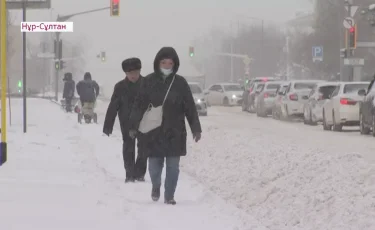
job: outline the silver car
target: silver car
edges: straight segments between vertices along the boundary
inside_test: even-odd
[[[329,97],[336,88],[337,87],[339,83],[331,82],[321,82],[323,83],[318,83],[310,92],[308,101],[304,104],[304,124],[309,125],[317,125],[317,122],[321,122],[323,118],[322,116],[323,106],[325,103],[325,101],[329,99]]]
[[[196,107],[199,115],[202,116],[207,116],[207,104],[203,91],[200,86],[199,83],[193,82],[188,82],[189,85],[194,98]]]
[[[276,81],[272,81],[274,82],[268,82],[264,84],[264,86],[259,94],[256,99],[256,113],[258,117],[265,117],[268,115],[272,114],[272,110],[275,104],[276,92],[279,88],[282,83],[283,82]]]

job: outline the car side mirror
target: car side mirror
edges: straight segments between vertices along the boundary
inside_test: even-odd
[[[204,95],[208,95],[209,93],[209,91],[205,91],[204,94]]]
[[[222,93],[225,92],[221,89],[219,89],[218,92]]]
[[[366,96],[366,90],[365,89],[361,89],[358,91],[358,95],[361,96]]]

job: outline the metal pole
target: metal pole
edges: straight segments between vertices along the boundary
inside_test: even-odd
[[[233,56],[229,57],[231,58],[231,74],[230,77],[231,75],[230,79],[232,83],[234,79],[234,72],[233,74],[234,69],[233,62]],[[231,45],[231,54],[233,54],[233,40],[232,38]]]
[[[353,57],[353,51],[350,46],[350,38],[349,35],[347,41],[348,45],[347,43],[348,51],[347,49],[348,55],[349,58]],[[349,79],[347,80],[352,81],[353,81],[354,77],[353,74],[354,76],[354,68],[353,66],[349,66]],[[347,13],[348,13],[347,17],[351,17],[352,4],[349,2],[347,6],[348,8]]]
[[[0,35],[1,39],[0,49],[1,55],[1,108],[1,132],[0,155],[0,166],[7,161],[7,124],[6,120],[7,116],[6,110],[7,106],[6,100],[7,88],[7,50],[7,31],[6,27],[7,27],[6,4],[6,0],[1,0],[0,10],[1,8],[0,17],[0,25],[1,31]]]
[[[286,69],[287,67],[286,75],[286,79],[284,80],[289,80],[290,78],[290,70],[289,55],[289,37],[287,37],[286,40]]]
[[[26,32],[23,32],[23,83],[22,81],[23,85],[23,132],[26,133],[27,131],[27,106],[26,99],[27,101],[26,95],[27,91],[26,82],[27,66],[26,51]],[[26,22],[26,0],[23,1],[23,6],[22,10],[23,14],[23,22]]]
[[[263,70],[264,66],[263,67],[264,63],[263,61],[264,53],[263,55],[264,51],[264,21],[262,18],[261,23],[261,54],[260,58],[262,70]]]
[[[55,101],[58,102],[58,97],[59,77],[59,68],[56,68],[55,66]],[[60,65],[59,53],[61,51],[59,50],[60,38],[60,33],[58,32],[56,32],[56,44],[55,57],[55,61],[58,61]]]

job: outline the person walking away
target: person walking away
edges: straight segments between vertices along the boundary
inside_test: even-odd
[[[130,118],[130,136],[134,138],[137,136],[144,148],[144,152],[149,159],[149,172],[152,183],[152,188],[151,197],[153,201],[158,201],[160,197],[161,180],[161,176],[165,160],[166,166],[166,176],[164,186],[164,203],[175,205],[175,193],[179,176],[180,168],[180,157],[187,154],[186,142],[187,134],[185,122],[186,117],[196,143],[201,139],[201,126],[192,93],[186,79],[177,74],[180,63],[179,58],[174,48],[170,47],[163,47],[157,54],[154,61],[154,72],[147,76],[143,81],[138,95],[135,101]],[[161,126],[146,133],[139,133],[138,131],[143,115],[150,105],[154,106],[163,106],[162,122]]]
[[[93,80],[91,74],[87,71],[84,75],[84,79],[79,82],[78,83],[76,87],[77,91],[78,96],[79,94],[81,105],[82,105],[81,110],[84,115],[88,115],[96,121],[97,117],[95,112],[94,111],[97,96],[99,95],[99,90],[100,90],[99,86],[97,82]]]
[[[65,100],[65,106],[66,112],[72,112],[72,100],[74,96],[75,92],[75,82],[72,77],[72,73],[68,72],[69,73],[65,73],[64,78],[64,82],[63,97]]]
[[[125,183],[137,181],[145,181],[144,177],[147,169],[147,159],[141,151],[141,147],[138,140],[138,153],[135,161],[135,140],[129,136],[129,121],[131,110],[138,92],[143,78],[140,74],[141,68],[141,61],[137,58],[130,58],[122,61],[122,68],[125,73],[125,79],[121,80],[115,85],[111,100],[106,113],[103,129],[103,132],[108,136],[112,134],[114,124],[117,114],[119,119],[123,140],[123,156],[124,166],[126,174],[125,179]]]

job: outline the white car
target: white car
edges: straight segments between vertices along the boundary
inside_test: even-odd
[[[195,82],[188,82],[189,85],[194,98],[196,107],[199,115],[203,116],[207,116],[207,104],[202,90],[199,83]]]
[[[359,114],[360,102],[363,101],[363,96],[358,95],[358,91],[362,89],[367,89],[369,84],[368,82],[340,82],[337,87],[331,95],[329,100],[327,100],[323,106],[323,129],[328,130],[341,131],[343,126],[359,126]]]
[[[309,125],[317,125],[317,122],[321,122],[323,118],[322,115],[323,106],[326,100],[328,100],[333,91],[335,90],[339,83],[337,82],[321,82],[323,83],[319,83],[311,90],[308,101],[305,103],[304,108],[304,124]]]
[[[304,113],[304,105],[308,99],[309,94],[311,90],[315,87],[315,85],[324,81],[318,80],[296,80],[290,82],[285,92],[285,94],[282,100],[281,104],[282,104],[281,108],[282,118],[286,118],[287,119],[293,116],[298,116],[302,117]]]
[[[243,89],[240,84],[230,83],[220,83],[212,85],[205,91],[206,98],[209,104],[212,105],[217,105],[232,106],[241,105],[242,103],[242,97]]]

